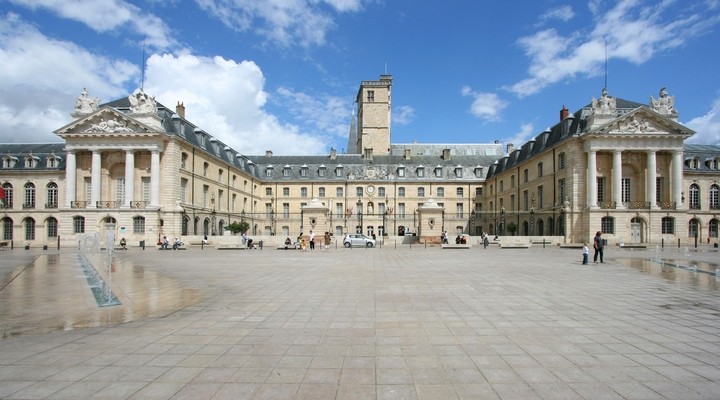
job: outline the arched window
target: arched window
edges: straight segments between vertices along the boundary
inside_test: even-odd
[[[206,235],[210,235],[210,220],[206,218],[203,222],[203,234]]]
[[[24,220],[25,240],[35,240],[35,220],[29,217]]]
[[[85,233],[85,218],[81,216],[75,216],[73,219],[73,232],[77,234],[81,233]]]
[[[5,194],[5,198],[2,204],[3,208],[13,208],[13,188],[12,184],[8,183],[3,184],[3,186]]]
[[[444,188],[442,187],[438,187],[436,193],[437,193],[437,197],[444,197]]]
[[[689,221],[688,226],[688,235],[690,238],[694,238],[698,236],[699,234],[700,225],[700,221],[698,219],[694,218]]]
[[[187,167],[188,153],[184,153],[184,151],[181,155],[181,164],[180,168],[182,169],[186,169]]]
[[[691,184],[689,188],[689,208],[694,209],[699,209],[700,207],[700,199],[699,192],[700,194],[699,186],[696,184]]]
[[[539,219],[537,223],[537,234],[541,236],[544,235],[544,221],[541,219]]]
[[[27,182],[24,187],[25,193],[25,200],[23,206],[23,208],[34,208],[35,206],[35,186],[33,183]]]
[[[9,217],[5,217],[3,218],[2,219],[2,236],[3,240],[13,240],[13,221]]]
[[[47,230],[47,237],[50,238],[56,238],[58,235],[58,223],[57,219],[53,217],[49,217],[46,224]]]
[[[218,231],[220,236],[223,236],[224,234],[224,222],[221,218],[218,222]]]
[[[58,188],[57,183],[51,182],[46,185],[46,192],[47,199],[46,208],[58,208]]]
[[[718,238],[718,219],[713,219],[709,221],[708,228],[708,237],[713,238]]]
[[[185,236],[189,235],[188,231],[189,227],[190,219],[187,215],[184,215],[182,221],[181,233],[184,237]]]
[[[601,219],[601,229],[602,233],[609,234],[614,234],[614,217],[606,216]]]
[[[710,188],[709,193],[709,203],[710,209],[720,209],[720,189],[717,184],[713,184]]]
[[[145,233],[145,218],[142,216],[137,216],[133,217],[133,233],[136,234],[141,234]]]

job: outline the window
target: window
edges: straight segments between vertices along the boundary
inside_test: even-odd
[[[58,158],[54,157],[49,157],[47,160],[47,167],[50,168],[56,168],[58,165]]]
[[[51,217],[47,219],[47,237],[52,238],[54,238],[58,236],[58,223],[57,219]]]
[[[660,204],[663,200],[663,193],[664,181],[662,177],[657,177],[656,180],[656,193],[655,204]]]
[[[483,171],[484,171],[483,167],[479,166],[474,169],[475,177],[478,178],[482,178],[483,176]]]
[[[303,177],[307,177],[308,175],[308,169],[307,165],[303,165],[300,170],[300,176]]]
[[[182,153],[181,156],[181,164],[180,168],[183,169],[187,169],[187,165],[188,155],[187,153]]]
[[[699,159],[695,158],[691,160],[691,168],[694,169],[699,169],[700,163]]]
[[[511,175],[511,188],[514,188],[515,186],[515,175],[513,175],[515,174]]]
[[[85,218],[81,216],[75,216],[73,219],[73,233],[79,234],[80,233],[85,233]]]
[[[607,234],[614,234],[614,217],[612,217],[606,216],[601,219],[601,229],[602,233]]]
[[[341,187],[337,187],[336,190],[336,197],[343,197],[343,188]]]
[[[478,197],[482,197],[483,193],[483,188],[481,187],[476,187],[475,190],[475,196]]]
[[[209,186],[205,185],[203,185],[203,194],[202,203],[203,207],[207,207],[209,198],[208,199],[209,193]]]
[[[454,169],[454,173],[456,178],[462,178],[463,176],[463,168],[459,166]]]
[[[558,203],[563,203],[566,196],[565,189],[565,179],[559,179],[558,182],[558,190],[559,196]]]
[[[24,208],[34,208],[35,206],[35,187],[33,183],[27,182],[24,187],[25,191],[25,201],[23,207]]]
[[[343,167],[341,166],[337,166],[335,169],[335,176],[338,177],[342,177],[343,175]]]
[[[444,197],[444,187],[438,187],[436,190],[437,197]]]
[[[282,189],[284,198],[285,197],[289,197],[290,195],[290,188],[288,187],[283,187]]]
[[[464,195],[464,189],[462,187],[458,187],[456,190],[456,196],[461,197],[465,196]]]
[[[57,183],[51,182],[46,185],[46,195],[47,199],[46,208],[58,208],[58,188]]]
[[[560,153],[558,156],[558,168],[561,170],[565,169],[566,157],[565,153]]]
[[[516,201],[515,196],[513,193],[510,197],[510,209],[511,211],[515,211],[516,209]]]
[[[501,180],[499,184],[499,188],[498,188],[500,192],[504,191],[504,180]]]
[[[717,219],[713,219],[709,221],[708,228],[708,237],[714,238],[718,238],[718,221]]]
[[[323,165],[321,165],[318,169],[318,171],[317,172],[319,177],[325,177],[326,175],[326,167]]]
[[[528,169],[524,169],[523,174],[523,182],[526,183],[528,182],[529,178],[529,173]]]
[[[528,211],[529,209],[529,194],[528,190],[524,190],[523,193],[523,209],[524,211]]]
[[[538,196],[538,208],[543,208],[544,206],[544,190],[543,185],[539,185],[537,190]]]
[[[417,192],[418,197],[424,197],[425,195],[425,188],[423,187],[418,187]]]
[[[286,165],[283,169],[282,177],[290,177],[291,169],[290,167]]]
[[[425,176],[425,167],[421,166],[418,166],[416,170],[417,177],[419,177],[421,178]]]
[[[363,197],[364,191],[365,190],[361,187],[356,187],[356,196],[359,197]]]
[[[537,173],[538,177],[542,177],[543,175],[543,163],[541,162],[539,162],[537,166]]]
[[[268,178],[273,176],[273,167],[271,166],[269,166],[265,168],[265,177],[269,177]]]
[[[219,188],[218,193],[217,200],[218,208],[222,210],[224,207],[225,202],[224,201],[224,191],[220,189]]]
[[[150,178],[148,177],[143,177],[141,178],[141,182],[142,188],[141,186],[142,194],[142,200],[146,202],[149,202],[150,198]]]
[[[367,93],[367,101],[370,102],[374,102],[374,90],[368,90]]]
[[[688,235],[691,239],[692,238],[698,237],[700,224],[698,219],[693,218],[689,221],[688,226]]]
[[[667,216],[662,218],[661,225],[661,233],[664,234],[674,234],[674,218],[672,217],[667,217]]]
[[[272,203],[265,203],[265,218],[272,218],[273,216],[273,214]]]
[[[307,187],[301,187],[300,193],[301,191],[301,197],[308,197],[308,191]]]
[[[442,173],[442,168],[441,166],[437,166],[434,170],[434,173],[435,177],[440,178],[442,178],[443,174]]]
[[[3,208],[12,208],[13,206],[13,188],[11,184],[10,183],[6,183],[2,185],[5,192],[5,197],[3,205]]]
[[[464,218],[464,207],[463,203],[456,203],[456,218]]]
[[[289,203],[283,203],[282,206],[282,213],[283,218],[289,218],[290,211],[290,207]]]
[[[386,195],[386,191],[385,187],[379,187],[378,190],[378,196],[381,197],[385,197]]]
[[[699,192],[700,194],[699,186],[696,184],[691,184],[689,190],[689,208],[694,209],[699,209],[700,207],[700,203]]]
[[[124,177],[117,177],[115,181],[115,200],[121,204],[124,202],[125,192],[125,181]]]
[[[398,197],[405,197],[405,187],[399,187],[398,190]]]
[[[326,193],[325,188],[323,187],[319,187],[318,190],[318,197],[322,198],[325,197]]]
[[[133,233],[136,234],[141,234],[145,233],[145,218],[142,216],[137,216],[133,217]]]
[[[399,166],[397,169],[397,173],[398,177],[405,177],[405,167],[403,166]]]
[[[209,164],[206,162],[204,162],[203,167],[203,176],[206,177],[208,176],[208,172]]]
[[[398,207],[397,216],[399,218],[405,218],[405,203],[398,203]]]
[[[345,212],[343,208],[343,203],[339,202],[338,201],[335,205],[335,217],[338,218],[342,218]]]
[[[35,165],[35,161],[34,157],[30,156],[27,156],[25,160],[25,167],[28,168],[33,168]]]
[[[631,200],[631,179],[629,178],[622,178],[621,183],[622,187],[621,196],[621,201],[624,203],[629,203]]]
[[[32,218],[26,218],[25,221],[25,240],[35,240],[35,220]]]
[[[604,203],[605,199],[605,177],[597,177],[597,202],[600,204]]]
[[[384,202],[380,202],[379,204],[378,202],[378,214],[383,215],[386,213],[386,205]]]
[[[713,184],[710,188],[709,193],[709,203],[710,209],[720,209],[720,189],[717,184]]]
[[[222,169],[218,169],[218,180],[219,182],[223,182],[224,171]]]
[[[6,217],[2,219],[3,227],[2,233],[3,235],[3,240],[13,240],[13,223],[12,219]]]
[[[180,183],[180,202],[182,203],[186,203],[187,195],[187,191],[188,179],[184,178],[181,178]]]
[[[270,187],[266,188],[265,187],[265,192],[266,196],[272,196],[272,188]]]

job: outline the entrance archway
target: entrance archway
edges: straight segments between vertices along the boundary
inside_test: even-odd
[[[631,218],[630,229],[630,238],[632,243],[644,243],[644,222],[642,218],[638,217]]]

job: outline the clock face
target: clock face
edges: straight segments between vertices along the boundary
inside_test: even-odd
[[[366,190],[368,194],[373,194],[375,190],[374,186],[371,185],[367,187]]]

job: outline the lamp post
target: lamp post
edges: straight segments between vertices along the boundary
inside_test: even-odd
[[[475,219],[476,215],[474,209],[470,214],[470,221],[469,234],[472,235],[474,234]]]
[[[363,234],[363,212],[362,207],[363,205],[361,200],[358,200],[356,204],[357,208],[357,212],[359,225],[359,234]]]
[[[530,211],[530,235],[533,235],[534,233],[534,208],[531,208]]]
[[[271,236],[275,235],[275,229],[276,231],[275,222],[275,215],[274,210],[271,210],[270,214],[271,222]]]
[[[505,227],[505,211],[504,207],[502,207],[500,212],[501,216],[501,220],[500,225],[501,226],[500,233],[502,235],[504,235]]]

